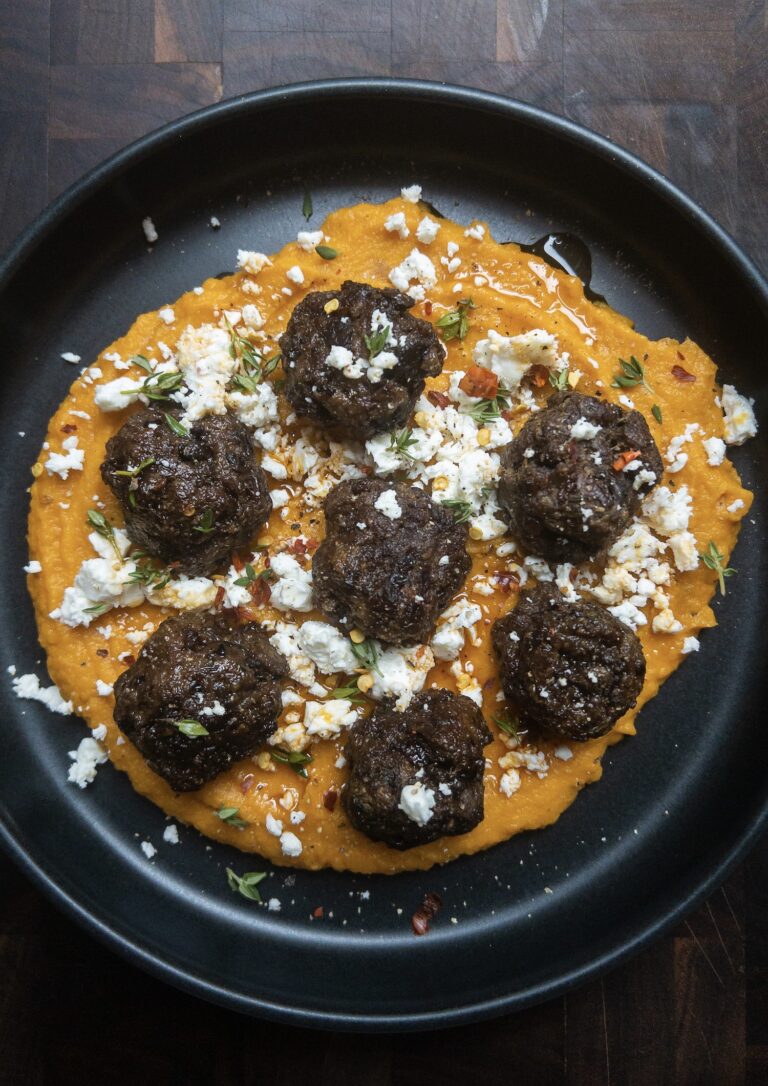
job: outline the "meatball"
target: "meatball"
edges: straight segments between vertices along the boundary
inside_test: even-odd
[[[288,673],[284,659],[270,644],[257,622],[240,625],[230,614],[195,611],[166,619],[147,641],[137,661],[122,674],[115,684],[115,721],[157,774],[163,777],[177,793],[198,789],[237,760],[255,752],[274,731],[281,708],[280,680]],[[197,726],[207,729],[201,735]]]
[[[314,594],[317,605],[344,631],[357,630],[391,644],[412,644],[426,641],[437,618],[462,583],[471,563],[466,547],[467,527],[455,523],[452,514],[420,489],[403,482],[391,482],[378,478],[359,478],[338,484],[325,501],[326,535],[313,559]]]
[[[583,741],[606,734],[618,718],[634,705],[643,685],[646,665],[641,643],[632,630],[596,603],[582,600],[568,602],[551,585],[541,585],[521,593],[517,607],[494,624],[492,638],[500,663],[500,677],[505,694],[518,708],[522,722],[569,740]]]
[[[345,751],[351,771],[341,801],[353,826],[371,838],[403,850],[447,836],[467,833],[483,819],[483,747],[493,739],[480,711],[470,699],[441,689],[416,695],[403,713],[387,705],[376,708],[370,717],[358,721],[351,730]]]
[[[638,510],[642,499],[662,477],[663,467],[661,458],[643,415],[577,392],[558,392],[551,397],[544,409],[532,416],[502,453],[498,494],[500,503],[509,516],[512,531],[527,550],[550,560],[580,562],[604,552],[622,533]]]
[[[107,443],[101,474],[122,505],[128,537],[144,551],[167,562],[175,561],[183,572],[194,575],[206,575],[228,563],[233,550],[246,545],[258,528],[268,520],[272,507],[266,476],[256,462],[248,428],[231,414],[208,415],[193,423],[185,436],[173,431],[165,414],[175,419],[179,413],[152,405],[132,415]]]
[[[404,424],[424,387],[425,377],[440,374],[446,354],[431,324],[408,313],[414,300],[397,290],[376,288],[368,284],[345,281],[339,291],[311,292],[296,306],[280,342],[285,376],[284,393],[298,414],[327,427],[334,427],[345,436],[362,440]]]

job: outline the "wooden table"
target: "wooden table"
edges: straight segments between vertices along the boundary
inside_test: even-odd
[[[179,115],[243,91],[315,77],[374,74],[430,78],[495,90],[569,116],[611,137],[646,159],[694,195],[768,269],[768,4],[761,0],[129,0],[3,0],[0,11],[0,249],[43,207],[83,172],[131,140]],[[5,1086],[238,1083],[386,1086],[473,1084],[728,1084],[768,1082],[768,842],[764,842],[716,894],[681,926],[638,958],[584,989],[515,1016],[453,1031],[415,1036],[353,1037],[305,1032],[238,1017],[173,991],[114,957],[54,910],[6,860],[0,857],[0,1085]]]

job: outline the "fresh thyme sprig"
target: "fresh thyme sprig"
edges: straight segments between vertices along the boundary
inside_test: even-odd
[[[468,501],[456,499],[448,499],[441,502],[442,505],[448,509],[452,514],[456,523],[460,524],[468,522],[473,513],[472,505]]]
[[[328,697],[334,699],[343,699],[348,700],[354,704],[365,704],[367,699],[363,693],[358,687],[356,679],[351,679],[345,684],[340,684],[332,690],[328,692]]]
[[[205,534],[209,533],[215,529],[214,512],[210,509],[206,509],[203,513],[201,518],[199,524],[193,526],[193,530]]]
[[[560,370],[551,370],[549,374],[549,382],[557,391],[566,391],[569,386],[569,370],[567,367]]]
[[[104,514],[97,510],[89,509],[87,512],[87,523],[101,536],[109,542],[113,549],[119,561],[123,562],[123,557],[118,546],[113,525],[111,523]]]
[[[275,576],[270,566],[262,570],[257,573],[251,563],[246,563],[244,569],[244,574],[233,582],[235,586],[247,588],[249,587],[260,579],[270,579]]]
[[[417,444],[417,440],[413,435],[413,431],[407,428],[400,431],[393,431],[390,435],[390,442],[387,451],[390,451],[408,460],[415,461],[416,457],[412,453],[408,451],[411,446]]]
[[[231,868],[226,868],[226,873],[229,887],[234,892],[238,892],[247,899],[261,903],[262,899],[257,885],[266,877],[266,872],[248,872],[239,877]]]
[[[269,752],[274,760],[282,764],[288,765],[295,773],[303,778],[307,778],[307,773],[304,765],[313,762],[313,756],[306,752],[296,751],[289,751],[279,747],[272,747]]]
[[[447,312],[435,322],[437,327],[441,330],[444,341],[449,341],[455,338],[462,340],[466,337],[469,329],[469,310],[477,307],[470,296],[459,301],[456,309]]]
[[[380,674],[379,662],[379,652],[375,643],[372,639],[366,638],[362,642],[358,643],[351,641],[352,650],[356,658],[364,669],[374,671]]]
[[[155,463],[155,457],[149,457],[134,468],[116,471],[113,473],[118,476],[124,476],[132,479],[137,477],[140,473],[152,464]]]
[[[484,426],[501,417],[503,411],[507,410],[510,405],[509,394],[506,389],[501,389],[493,399],[482,399],[476,404],[462,409],[462,413],[469,415],[480,426]]]
[[[165,587],[171,580],[171,572],[165,568],[157,568],[151,565],[148,559],[143,557],[136,561],[135,569],[130,573],[128,578],[129,582],[139,584],[154,591],[158,591]],[[137,557],[132,554],[132,558]]]
[[[210,734],[207,728],[198,721],[194,719],[184,719],[180,720],[171,721],[172,725],[178,729],[180,733],[189,738],[195,738],[207,736]]]
[[[495,715],[492,718],[501,731],[518,741],[520,740],[521,732],[519,726],[519,718],[511,718]]]
[[[183,374],[178,371],[169,371],[160,373],[151,373],[143,382],[138,390],[130,389],[123,391],[122,395],[128,396],[133,395],[137,392],[151,401],[159,402],[168,399],[171,393],[178,390],[183,383]]]
[[[307,222],[311,219],[313,212],[313,202],[311,193],[307,187],[304,193],[304,197],[302,205],[302,214]]]
[[[618,388],[628,388],[641,385],[650,393],[654,392],[646,380],[644,366],[633,354],[628,362],[619,358],[619,363],[622,371],[615,376],[611,387]]]
[[[172,415],[166,412],[164,415],[166,422],[169,427],[176,436],[183,437],[189,436],[189,430],[183,425]]]
[[[386,322],[383,327],[376,330],[369,335],[364,335],[365,344],[368,351],[368,359],[371,361],[384,350],[388,343],[392,332],[392,325]]]
[[[215,812],[220,820],[239,829],[244,829],[248,824],[246,821],[238,817],[239,808],[233,807],[222,807]]]
[[[725,579],[736,574],[736,569],[731,567],[724,566],[725,559],[725,555],[721,553],[715,543],[710,540],[704,553],[700,553],[700,557],[705,566],[717,573],[720,595],[726,595],[725,583]]]
[[[335,249],[329,246],[321,244],[316,246],[315,249],[316,253],[324,260],[334,260],[338,255],[338,251]]]

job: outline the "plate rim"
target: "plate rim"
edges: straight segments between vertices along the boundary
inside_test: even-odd
[[[0,292],[59,220],[120,173],[123,168],[187,133],[197,132],[241,113],[331,96],[341,98],[375,94],[472,107],[505,115],[570,141],[610,161],[660,196],[722,251],[746,281],[768,316],[768,280],[728,231],[688,195],[657,170],[611,140],[571,120],[535,106],[496,93],[434,81],[377,77],[357,77],[306,81],[252,92],[215,103],[173,120],[130,143],[77,179],[36,216],[0,257]],[[355,1014],[301,1009],[237,992],[194,974],[112,928],[79,898],[76,891],[60,887],[25,848],[22,835],[0,818],[0,845],[29,879],[56,905],[101,942],[152,975],[184,991],[220,1005],[276,1021],[328,1030],[394,1032],[441,1028],[478,1021],[552,999],[625,962],[669,930],[718,887],[751,850],[768,827],[768,789],[760,804],[746,816],[746,827],[737,840],[674,907],[617,946],[551,980],[541,981],[523,991],[510,992],[459,1007],[416,1014]]]

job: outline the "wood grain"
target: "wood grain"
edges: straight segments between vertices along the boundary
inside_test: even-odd
[[[641,156],[688,190],[733,232],[764,268],[768,269],[768,4],[762,0],[4,0],[0,8],[0,248],[5,247],[53,195],[122,145],[165,122],[227,95],[312,77],[376,74],[429,78],[495,90],[543,106],[595,128]],[[424,1082],[583,1086],[730,1086],[768,1083],[768,842],[763,841],[739,871],[678,929],[604,978],[540,1007],[489,1023],[426,1035],[365,1038],[303,1032],[235,1016],[169,989],[105,951],[53,908],[6,859],[0,857],[0,1086],[80,1086],[84,1083],[269,1086],[423,1086]]]

